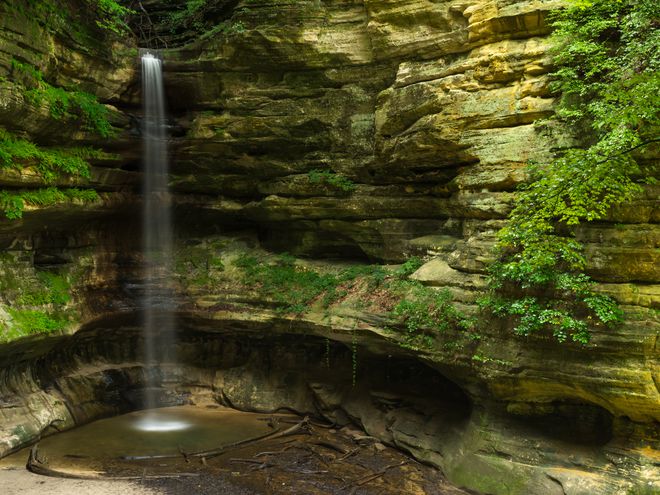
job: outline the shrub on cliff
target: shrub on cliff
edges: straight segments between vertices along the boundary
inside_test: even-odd
[[[499,261],[492,266],[491,295],[486,302],[497,315],[514,318],[516,332],[525,335],[548,329],[561,341],[568,339],[584,343],[589,342],[589,326],[613,324],[621,319],[621,313],[613,300],[595,291],[592,280],[583,273],[586,263],[581,244],[575,238],[575,227],[581,223],[605,219],[611,206],[631,200],[642,191],[642,184],[654,182],[657,143],[660,139],[660,77],[657,70],[660,65],[660,29],[660,4],[654,0],[575,0],[566,8],[553,17],[556,69],[552,88],[559,96],[555,120],[579,140],[579,145],[566,151],[552,163],[531,166],[531,181],[521,191],[507,227],[499,233]]]

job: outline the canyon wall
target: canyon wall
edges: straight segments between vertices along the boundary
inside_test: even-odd
[[[481,315],[476,302],[484,290],[493,247],[529,161],[546,162],[571,143],[570,138],[533,124],[553,113],[547,15],[562,4],[553,0],[261,1],[221,2],[218,27],[162,51],[171,124],[172,184],[177,234],[177,305],[189,339],[204,329],[194,353],[201,352],[207,339],[219,348],[255,333],[272,337],[272,383],[258,369],[256,358],[231,365],[208,359],[182,365],[176,376],[194,377],[176,393],[202,403],[213,400],[256,411],[290,405],[335,419],[359,421],[367,431],[441,468],[451,481],[491,494],[576,494],[653,493],[660,485],[657,424],[660,418],[658,211],[658,187],[648,186],[641,198],[613,209],[605,221],[580,227],[578,237],[586,246],[589,274],[625,309],[625,323],[613,329],[595,328],[590,345],[562,344],[542,336],[518,337],[511,330],[511,322],[485,317],[477,333],[454,328],[436,336],[433,347],[409,349],[387,306],[375,304],[367,286],[326,307],[317,302],[300,314],[290,314],[245,282],[236,261],[247,253],[266,264],[274,259],[272,252],[289,252],[307,269],[330,272],[358,264],[398,264],[415,255],[426,261],[411,277],[429,287],[449,290],[457,307],[468,315]],[[136,42],[104,34],[73,14],[74,1],[58,4],[65,21],[48,12],[0,1],[0,127],[46,147],[75,144],[98,146],[112,155],[92,162],[92,179],[63,180],[60,185],[89,185],[101,193],[95,203],[29,207],[20,220],[0,219],[1,268],[5,283],[0,304],[0,332],[15,336],[17,323],[11,312],[29,294],[50,288],[39,273],[54,271],[67,281],[70,298],[60,304],[67,332],[100,327],[112,334],[108,320],[138,310],[140,290],[140,88]],[[69,425],[136,407],[137,401],[125,399],[121,408],[104,407],[103,381],[116,370],[132,369],[118,390],[137,390],[144,376],[116,332],[113,359],[104,357],[109,351],[35,336],[2,346],[4,368],[0,395],[1,453],[28,442],[58,419]],[[63,121],[27,99],[13,60],[38,68],[51,85],[85,89],[107,104],[118,134],[108,139],[92,135],[74,119]],[[458,388],[428,384],[429,396],[443,395],[471,405],[455,423],[436,413],[438,407],[401,398],[401,391],[371,381],[368,365],[388,358],[415,360]],[[292,382],[287,396],[285,378],[312,369],[314,362],[289,357],[276,346],[278,336],[288,342],[292,335],[358,347],[358,384],[370,399],[356,400],[350,385],[350,358],[339,359],[342,378]],[[1,188],[34,187],[41,183],[28,162],[22,170],[0,168]],[[52,347],[72,345],[74,357],[60,368]],[[69,406],[84,397],[90,412],[72,412]],[[150,8],[163,10],[163,2],[144,2]],[[53,301],[36,308],[53,312]]]

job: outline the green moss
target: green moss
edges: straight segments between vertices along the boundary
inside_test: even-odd
[[[17,13],[31,21],[29,28],[36,26],[42,35],[44,31],[56,35],[63,32],[81,44],[77,49],[87,51],[91,44],[96,48],[103,48],[102,43],[109,37],[125,36],[131,33],[126,22],[129,16],[136,12],[124,6],[114,0],[79,0],[73,3],[65,0],[37,0],[25,2],[6,2],[8,11]]]
[[[15,302],[20,305],[29,306],[37,306],[54,304],[63,306],[68,303],[71,299],[70,291],[71,287],[66,278],[56,273],[42,271],[37,273],[37,277],[40,284],[18,296]]]
[[[27,431],[24,425],[17,425],[11,432],[11,434],[19,438],[19,444],[26,443],[34,439],[33,434]]]
[[[40,70],[35,67],[21,62],[13,58],[12,57],[10,64],[11,67],[14,71],[24,75],[27,79],[26,78],[26,82],[39,82],[43,81],[43,74]]]
[[[630,488],[626,493],[626,495],[656,495],[658,492],[658,484],[654,483],[653,485],[649,484],[650,485],[641,485],[634,487]]]
[[[43,333],[49,333],[64,330],[74,318],[76,313],[72,305],[73,300],[70,279],[71,270],[67,268],[57,271],[45,270],[35,271],[31,258],[12,253],[4,253],[0,260],[0,300],[11,319],[4,321],[5,325],[0,332],[0,341],[10,341],[24,336]]]
[[[499,459],[493,456],[478,458],[472,456],[450,468],[447,473],[448,479],[453,483],[460,486],[466,486],[483,493],[502,495],[529,495],[534,472],[529,468],[504,459]]]
[[[9,313],[14,321],[14,325],[12,329],[8,334],[9,340],[22,336],[34,334],[44,334],[64,330],[68,324],[68,320],[64,316],[49,314],[46,311],[18,309],[9,309]]]

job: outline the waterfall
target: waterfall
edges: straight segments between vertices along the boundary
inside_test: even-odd
[[[142,129],[143,141],[143,196],[144,200],[143,213],[144,297],[143,301],[144,355],[147,378],[144,405],[148,410],[159,406],[157,388],[156,367],[167,360],[172,361],[174,356],[168,355],[174,344],[174,326],[173,300],[168,289],[171,285],[172,243],[171,204],[168,188],[168,159],[162,65],[162,60],[150,53],[146,52],[141,56],[144,116]]]

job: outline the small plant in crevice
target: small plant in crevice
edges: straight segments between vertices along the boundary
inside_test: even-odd
[[[634,199],[642,190],[645,183],[654,183],[657,171],[652,151],[660,140],[660,85],[657,19],[660,15],[660,5],[652,0],[575,0],[554,15],[552,39],[556,46],[554,59],[556,67],[552,88],[560,97],[554,122],[566,132],[580,137],[581,142],[549,164],[529,166],[531,181],[521,190],[507,226],[499,234],[498,261],[491,266],[490,294],[481,302],[496,315],[511,319],[516,334],[529,335],[548,332],[561,342],[569,339],[586,345],[590,339],[590,328],[614,325],[622,320],[622,313],[613,299],[597,292],[593,281],[585,274],[586,260],[582,245],[576,238],[576,228],[579,224],[607,219],[611,207]]]
[[[325,185],[346,193],[353,192],[356,188],[355,183],[342,174],[327,170],[320,170],[316,169],[308,172],[307,177],[310,183]]]
[[[437,336],[458,330],[462,332],[470,330],[474,325],[474,321],[457,309],[453,302],[453,297],[449,290],[445,289],[440,290],[428,287],[416,281],[410,280],[404,280],[396,283],[396,290],[403,295],[401,300],[395,305],[390,314],[393,319],[403,331],[404,341],[404,346],[414,349],[426,349],[430,350],[435,348]]]
[[[416,256],[413,256],[406,260],[401,266],[396,269],[394,273],[398,278],[402,279],[406,279],[420,268],[424,263],[422,259]]]

